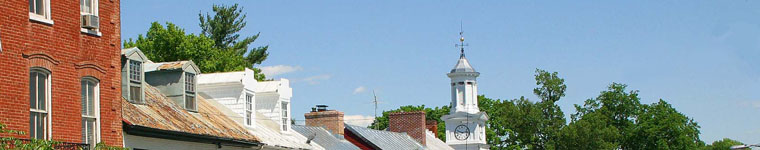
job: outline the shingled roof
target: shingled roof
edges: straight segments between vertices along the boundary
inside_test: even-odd
[[[197,138],[204,138],[229,142],[228,144],[253,145],[259,145],[260,141],[257,137],[249,133],[248,130],[227,117],[201,97],[197,97],[197,112],[189,112],[162,94],[154,87],[146,85],[145,94],[145,100],[144,104],[136,104],[128,102],[126,99],[122,98],[122,115],[124,124],[124,128],[127,133],[148,134],[155,132],[164,133],[169,135],[153,135],[156,136],[167,136],[172,134],[183,135],[178,137],[190,138],[188,140],[197,140]],[[172,136],[164,138],[176,138]]]

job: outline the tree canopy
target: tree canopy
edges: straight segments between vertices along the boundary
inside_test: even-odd
[[[254,67],[255,64],[259,64],[265,60],[268,55],[267,50],[269,46],[263,46],[255,48],[249,49],[249,45],[255,41],[259,34],[239,40],[239,32],[245,25],[245,14],[242,14],[242,9],[238,9],[237,5],[229,6],[221,6],[213,5],[214,16],[207,14],[205,19],[201,15],[200,20],[200,25],[203,31],[202,34],[187,34],[184,29],[168,21],[165,26],[157,22],[153,22],[147,32],[148,33],[138,35],[136,40],[130,39],[124,42],[124,48],[137,47],[142,50],[149,59],[155,62],[162,62],[186,60],[192,60],[200,69],[204,73],[241,71],[248,67],[254,70],[256,79],[261,81],[266,79],[265,75],[261,74],[260,69]]]

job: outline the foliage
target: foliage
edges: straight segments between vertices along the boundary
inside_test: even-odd
[[[54,150],[56,145],[63,143],[61,142],[52,140],[48,140],[30,139],[27,141],[18,138],[12,137],[0,137],[0,149],[13,149],[36,150]],[[0,122],[0,134],[9,134],[24,135],[25,133],[21,131],[12,130],[6,129],[8,127],[4,124]],[[128,150],[128,148],[109,146],[103,143],[97,143],[95,149],[96,150]]]
[[[231,6],[217,5],[213,5],[212,9],[213,13],[213,16],[207,13],[205,16],[199,12],[199,25],[202,30],[202,34],[210,38],[214,41],[214,47],[218,48],[225,51],[229,51],[235,54],[235,55],[244,56],[243,61],[244,66],[252,66],[256,64],[261,64],[268,56],[267,49],[268,51],[268,46],[264,46],[253,48],[249,50],[249,46],[259,37],[260,33],[239,40],[241,35],[239,33],[246,25],[245,19],[247,15],[243,13],[242,7],[238,8],[238,3]]]
[[[740,145],[744,145],[744,143],[727,138],[724,138],[724,139],[717,141],[715,141],[711,144],[704,147],[700,148],[700,150],[731,150],[730,146]]]
[[[124,47],[137,47],[142,50],[149,59],[155,62],[164,62],[186,60],[191,60],[205,73],[219,72],[238,71],[244,70],[244,68],[253,66],[244,63],[244,57],[231,51],[225,51],[218,48],[214,47],[214,41],[204,35],[186,34],[184,30],[172,23],[167,22],[166,27],[154,21],[144,37],[141,33],[134,42],[131,38],[124,42]],[[260,74],[260,70],[253,68],[256,73],[257,80],[265,80],[264,74]]]
[[[434,120],[438,122],[438,131],[436,131],[438,134],[438,138],[445,141],[445,123],[440,119],[443,115],[447,115],[450,110],[448,106],[437,107],[433,108],[425,107],[425,105],[416,106],[408,105],[406,106],[401,106],[400,108],[382,112],[382,116],[376,117],[374,121],[368,128],[380,130],[385,130],[388,126],[388,117],[390,113],[401,112],[405,112],[424,111],[426,115],[426,120]]]
[[[608,118],[597,112],[593,112],[584,115],[580,120],[575,120],[560,130],[560,140],[557,145],[557,149],[600,149],[617,149],[620,144],[617,139],[621,138],[621,135],[617,128],[608,124]]]
[[[610,125],[616,128],[619,133],[619,135],[624,136],[613,141],[606,141],[604,142],[619,143],[622,149],[628,149],[634,145],[636,141],[630,141],[630,133],[635,124],[635,119],[642,110],[641,108],[640,99],[637,90],[626,92],[627,85],[618,83],[612,83],[606,91],[602,91],[598,97],[594,99],[590,99],[586,100],[583,106],[575,105],[577,112],[571,117],[573,122],[586,114],[597,113],[603,117],[594,117],[597,118],[603,119]]]
[[[535,134],[538,138],[538,142],[534,144],[536,149],[554,149],[558,141],[560,129],[565,126],[565,121],[564,114],[560,108],[556,103],[560,98],[565,96],[565,91],[567,87],[564,83],[564,79],[559,77],[557,72],[550,73],[544,70],[536,69],[535,81],[538,87],[534,88],[534,94],[540,98],[541,102],[537,104],[541,112],[541,116],[539,119],[538,129]]]
[[[696,122],[677,111],[669,104],[663,100],[659,100],[659,102],[643,106],[641,114],[639,114],[635,125],[632,130],[629,148],[634,149],[695,149],[705,144],[699,139],[699,127]]]

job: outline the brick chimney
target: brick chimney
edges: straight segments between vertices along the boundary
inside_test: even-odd
[[[334,134],[338,134],[343,135],[344,133],[344,113],[336,110],[327,110],[327,105],[317,105],[317,107],[312,109],[312,111],[304,114],[306,120],[305,125],[308,126],[322,127]]]
[[[419,142],[423,145],[426,145],[426,132],[425,134],[426,126],[426,119],[425,112],[421,111],[414,112],[405,112],[391,113],[389,116],[389,130],[393,132],[403,132]]]
[[[438,131],[437,133],[438,130],[437,125],[438,125],[437,121],[433,120],[427,120],[425,124],[426,124],[426,129],[432,132],[436,137],[437,139],[438,135]]]

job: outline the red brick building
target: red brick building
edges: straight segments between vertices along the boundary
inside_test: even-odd
[[[68,1],[46,0],[0,0],[0,123],[7,124],[7,129],[23,131],[25,135],[0,134],[13,137],[45,139],[75,143],[91,143],[104,142],[109,145],[122,146],[122,133],[120,83],[120,0],[90,0]]]

